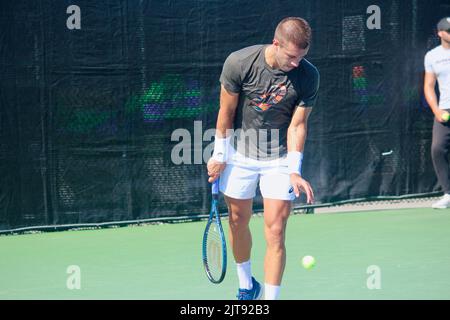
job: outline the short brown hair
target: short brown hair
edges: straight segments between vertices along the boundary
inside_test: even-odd
[[[285,44],[290,42],[300,49],[306,49],[310,44],[312,36],[311,33],[311,29],[307,21],[302,18],[296,17],[287,17],[280,21],[276,28],[275,32],[274,39],[278,40],[281,44]]]

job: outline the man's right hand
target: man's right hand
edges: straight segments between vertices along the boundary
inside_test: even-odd
[[[441,123],[444,123],[448,121],[443,120],[443,117],[442,116],[448,111],[440,109],[439,109],[435,115],[436,120]]]
[[[221,173],[222,173],[226,166],[226,163],[219,162],[211,158],[210,159],[207,164],[208,175],[209,177],[208,182],[212,183],[213,182],[218,179]]]

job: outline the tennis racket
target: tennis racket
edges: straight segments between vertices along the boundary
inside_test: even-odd
[[[202,254],[204,267],[208,278],[211,282],[217,284],[221,283],[225,276],[227,263],[227,253],[226,242],[222,226],[218,209],[219,193],[219,178],[212,184],[212,205],[208,221],[204,232],[203,239]]]

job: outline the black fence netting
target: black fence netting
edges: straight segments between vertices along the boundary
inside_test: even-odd
[[[430,157],[432,114],[423,97],[423,59],[426,52],[439,44],[435,29],[436,22],[450,11],[450,5],[445,0],[337,1],[229,1],[197,0],[175,1],[86,1],[17,0],[0,2],[0,230],[34,226],[94,223],[166,217],[193,216],[209,212],[209,188],[205,165],[211,145],[219,104],[219,77],[225,58],[233,51],[255,44],[271,43],[276,24],[285,16],[301,16],[309,21],[313,30],[313,44],[307,58],[320,70],[321,82],[318,102],[309,120],[303,172],[314,188],[318,204],[352,199],[432,193],[439,190]],[[370,29],[367,24],[374,11],[367,10],[370,5],[379,6],[380,29]],[[259,195],[255,200],[255,208],[261,208],[262,200]],[[174,161],[174,154],[183,159]]]

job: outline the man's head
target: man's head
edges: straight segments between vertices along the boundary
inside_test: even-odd
[[[295,17],[289,17],[282,20],[278,25],[276,29],[273,41],[273,45],[275,46],[275,58],[279,68],[284,71],[287,72],[298,66],[298,65],[301,60],[308,52],[311,40],[311,29],[307,21],[301,18]]]
[[[450,44],[450,17],[445,17],[440,20],[437,25],[438,36],[440,37],[442,41],[444,41],[449,44]]]

